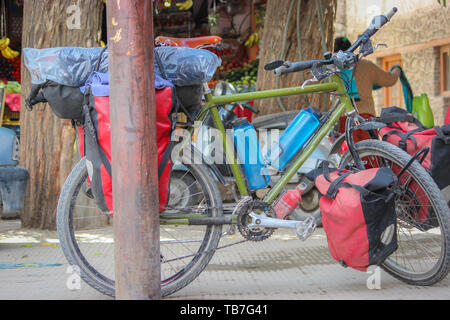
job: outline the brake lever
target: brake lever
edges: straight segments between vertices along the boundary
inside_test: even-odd
[[[388,48],[388,45],[384,43],[379,43],[381,44],[376,44],[374,48],[374,51],[379,47],[381,46],[387,48]]]
[[[301,87],[301,88],[303,91],[305,87],[308,83],[312,82],[316,82],[318,81],[314,75],[313,78],[308,79],[305,81],[304,82]]]
[[[384,43],[378,44],[374,46],[373,47],[372,42],[369,38],[367,41],[365,41],[361,47],[360,52],[361,58],[371,54],[375,52],[375,51],[378,47],[382,46],[387,48],[388,47],[387,44]]]

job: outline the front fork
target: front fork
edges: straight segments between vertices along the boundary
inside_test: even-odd
[[[364,120],[356,111],[357,110],[354,110],[346,114],[347,118],[346,120],[345,133],[345,138],[348,148],[349,151],[354,161],[355,166],[359,169],[362,170],[365,168],[363,163],[356,150],[356,149],[353,137],[353,132],[355,127],[359,124],[361,119]]]

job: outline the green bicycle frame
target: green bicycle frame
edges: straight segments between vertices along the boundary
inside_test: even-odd
[[[220,118],[217,105],[221,105],[251,100],[282,97],[294,95],[313,93],[335,92],[340,98],[340,103],[327,120],[313,136],[307,145],[292,163],[282,176],[280,180],[273,186],[263,199],[266,203],[271,204],[302,165],[319,145],[322,140],[344,113],[353,111],[354,107],[347,93],[344,82],[339,76],[333,75],[330,82],[320,84],[308,85],[304,87],[293,87],[236,94],[220,96],[214,96],[210,93],[205,94],[206,103],[199,112],[200,117],[196,120],[201,121],[209,110],[217,130],[221,133],[223,146],[227,160],[241,196],[248,196],[248,191],[240,170],[232,148],[228,140],[224,126]],[[175,215],[161,215],[161,223],[168,224],[189,224],[188,219],[195,217],[192,215]],[[189,144],[192,141],[182,141]],[[194,215],[200,217],[203,215]]]

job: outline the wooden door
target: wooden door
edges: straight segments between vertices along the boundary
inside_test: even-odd
[[[384,107],[397,106],[405,109],[405,105],[402,88],[401,83],[399,80],[391,87],[384,87],[383,89]],[[382,59],[382,68],[387,71],[391,69],[394,65],[398,65],[402,66],[402,62],[401,55],[399,54],[392,56],[386,57]]]

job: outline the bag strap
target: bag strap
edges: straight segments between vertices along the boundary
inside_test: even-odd
[[[417,140],[413,137],[411,135],[417,132],[419,132],[424,131],[420,128],[418,128],[405,133],[395,130],[391,130],[384,134],[382,138],[383,141],[387,141],[387,138],[391,135],[396,135],[401,137],[401,139],[399,142],[399,146],[401,149],[406,151],[407,147],[407,139],[411,140],[414,144],[415,148],[417,148]]]
[[[337,195],[338,189],[342,187],[345,188],[352,188],[356,190],[363,196],[367,196],[371,194],[379,196],[381,195],[379,194],[371,191],[359,185],[352,184],[347,182],[342,182],[343,178],[336,186],[336,187],[335,193],[333,193],[333,198],[329,198],[332,199]],[[394,193],[391,193],[386,197],[385,202],[389,202],[394,195]],[[328,192],[327,194],[327,199],[328,197]]]
[[[162,157],[160,164],[158,168],[158,179],[160,179],[170,159],[170,156],[173,148],[174,142],[175,141],[170,140],[168,145]]]
[[[334,199],[336,196],[338,192],[339,187],[341,187],[345,178],[353,172],[348,171],[343,174],[338,178],[333,181],[329,187],[325,196],[326,198],[330,199]]]
[[[170,159],[170,156],[175,142],[170,139],[169,143],[163,155],[160,163],[158,169],[158,179],[160,179]],[[178,108],[180,105],[184,108],[177,97],[176,93],[171,96],[176,99],[174,112],[175,114],[174,119],[171,119],[171,128],[170,135],[174,131],[176,127],[177,119]],[[168,80],[166,75],[160,58],[159,54],[156,50],[154,51],[155,61],[156,61],[162,77],[163,79]],[[176,92],[175,86],[171,89]]]
[[[92,139],[95,144],[101,160],[106,170],[110,177],[112,177],[112,173],[111,164],[102,148],[101,147],[97,137],[97,132],[92,119],[90,115],[89,105],[84,103],[83,107],[84,121],[83,135],[84,133],[84,141],[83,145],[84,151],[84,155],[86,155],[86,132],[88,133],[90,138]],[[88,88],[86,93],[90,94],[90,88]]]
[[[421,122],[416,119],[415,117],[410,114],[406,114],[394,113],[392,114],[382,115],[379,117],[375,117],[376,121],[381,122],[388,124],[390,124],[394,122],[406,122],[413,123],[426,130],[426,129]]]
[[[328,182],[332,182],[329,175],[330,173],[329,166],[329,162],[325,160],[326,161],[322,161],[320,165],[322,170],[322,172],[325,178]]]
[[[346,182],[342,181],[348,176],[354,172],[346,172],[332,183],[329,188],[325,197],[329,199],[334,199],[336,196],[338,192],[339,188],[343,187],[344,188],[352,188],[357,190],[360,194],[364,196],[364,197],[372,194],[375,195],[380,196],[380,194],[371,191],[367,189],[362,186],[353,184]],[[385,201],[386,203],[390,201],[393,197],[395,193],[391,193],[386,197]],[[392,184],[394,187],[398,185],[398,180],[396,176],[395,175],[394,183]]]

